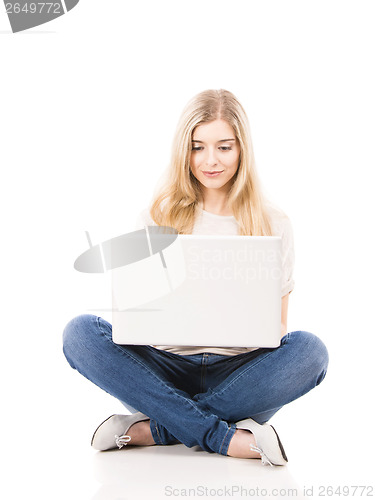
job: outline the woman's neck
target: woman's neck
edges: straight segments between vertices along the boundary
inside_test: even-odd
[[[218,215],[229,216],[234,215],[228,206],[227,199],[227,195],[221,196],[209,196],[205,195],[201,201],[199,202],[199,206],[204,210],[211,213]]]

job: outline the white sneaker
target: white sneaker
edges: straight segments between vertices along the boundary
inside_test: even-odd
[[[260,453],[263,465],[285,465],[288,461],[283,446],[275,429],[270,425],[266,423],[262,425],[249,418],[235,423],[238,430],[239,429],[245,429],[250,431],[254,436],[257,446],[250,445],[251,450]]]
[[[139,412],[129,415],[113,415],[101,423],[94,433],[91,442],[91,446],[97,450],[103,451],[116,448],[117,447],[121,449],[122,447],[127,445],[131,441],[131,437],[126,435],[126,433],[133,424],[140,421],[149,420],[149,417]]]

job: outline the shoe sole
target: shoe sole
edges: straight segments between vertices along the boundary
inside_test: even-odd
[[[280,448],[282,455],[283,459],[287,462],[288,462],[288,459],[285,452],[284,448],[278,435],[275,429],[272,425],[270,425],[275,433],[278,441],[278,444]]]

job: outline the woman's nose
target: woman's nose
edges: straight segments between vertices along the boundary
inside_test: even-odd
[[[216,151],[213,149],[208,148],[207,151],[206,162],[207,166],[214,165],[218,162],[217,161]]]

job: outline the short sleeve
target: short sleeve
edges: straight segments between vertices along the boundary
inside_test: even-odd
[[[281,227],[281,236],[282,240],[281,244],[282,260],[282,272],[281,295],[282,297],[286,295],[291,292],[294,288],[295,283],[293,278],[294,264],[295,260],[294,247],[294,239],[292,226],[290,221],[288,217],[283,217]]]

